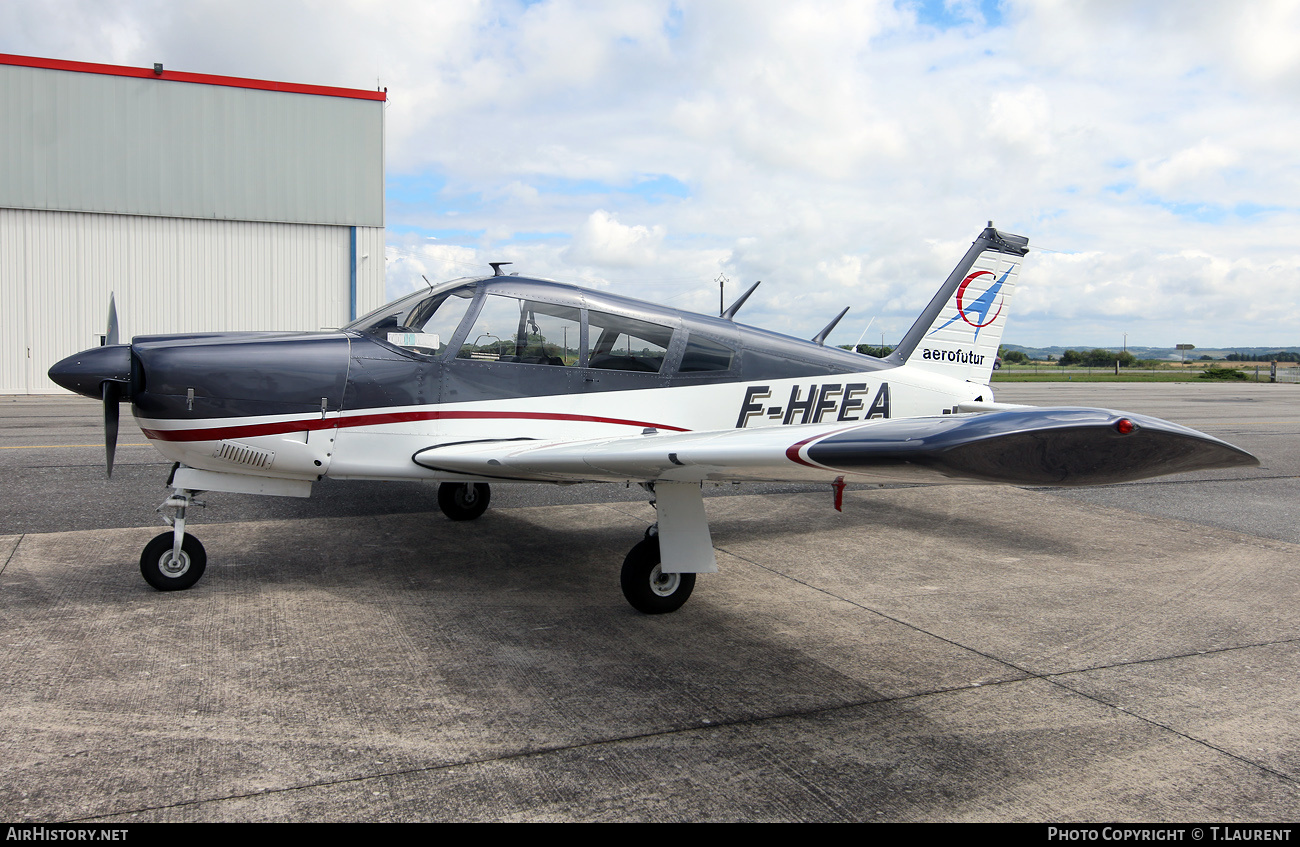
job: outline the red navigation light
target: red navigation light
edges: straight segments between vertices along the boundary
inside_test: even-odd
[[[1122,418],[1115,423],[1115,429],[1119,434],[1126,435],[1136,431],[1137,425],[1129,419],[1125,418]]]

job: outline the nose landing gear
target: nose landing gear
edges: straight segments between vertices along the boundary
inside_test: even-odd
[[[164,520],[172,526],[172,530],[158,535],[148,543],[141,554],[140,567],[143,578],[158,591],[171,591],[188,589],[198,582],[206,569],[206,551],[198,539],[184,531],[187,508],[192,505],[206,505],[193,499],[193,491],[179,489],[158,508],[164,515]]]

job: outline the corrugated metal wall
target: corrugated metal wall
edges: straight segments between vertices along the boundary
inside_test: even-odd
[[[17,66],[0,65],[0,207],[213,219],[383,227],[383,101]]]
[[[247,222],[0,209],[0,393],[61,393],[45,375],[52,363],[96,343],[105,326],[109,293],[115,292],[123,336],[200,331],[271,330],[311,330],[342,325],[349,320],[351,227]],[[357,314],[382,304],[384,289],[383,229],[375,227],[357,227]]]

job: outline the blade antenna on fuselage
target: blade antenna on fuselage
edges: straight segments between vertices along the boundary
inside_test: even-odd
[[[733,320],[735,315],[754,291],[761,284],[761,280],[757,281],[747,290],[727,309],[722,313],[720,317],[725,320]]]
[[[833,320],[811,340],[819,346],[824,346],[825,339],[851,308],[846,306]]]

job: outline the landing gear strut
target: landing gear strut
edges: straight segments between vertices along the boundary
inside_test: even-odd
[[[142,552],[140,563],[141,574],[151,586],[160,591],[185,590],[197,583],[204,573],[206,565],[206,551],[198,539],[184,531],[187,507],[204,503],[193,500],[193,491],[178,489],[159,508],[160,512],[168,511],[172,514],[164,514],[164,518],[173,528],[153,538]]]
[[[441,483],[438,490],[438,504],[445,516],[454,521],[472,520],[481,516],[487,510],[490,500],[490,486],[485,483]]]
[[[651,495],[651,505],[655,508],[657,520],[646,530],[644,539],[634,546],[625,559],[620,580],[624,596],[633,607],[646,614],[661,614],[676,611],[687,601],[693,591],[697,573],[716,573],[717,566],[699,484],[662,481],[642,483],[642,487]],[[663,566],[666,556],[668,567]]]

